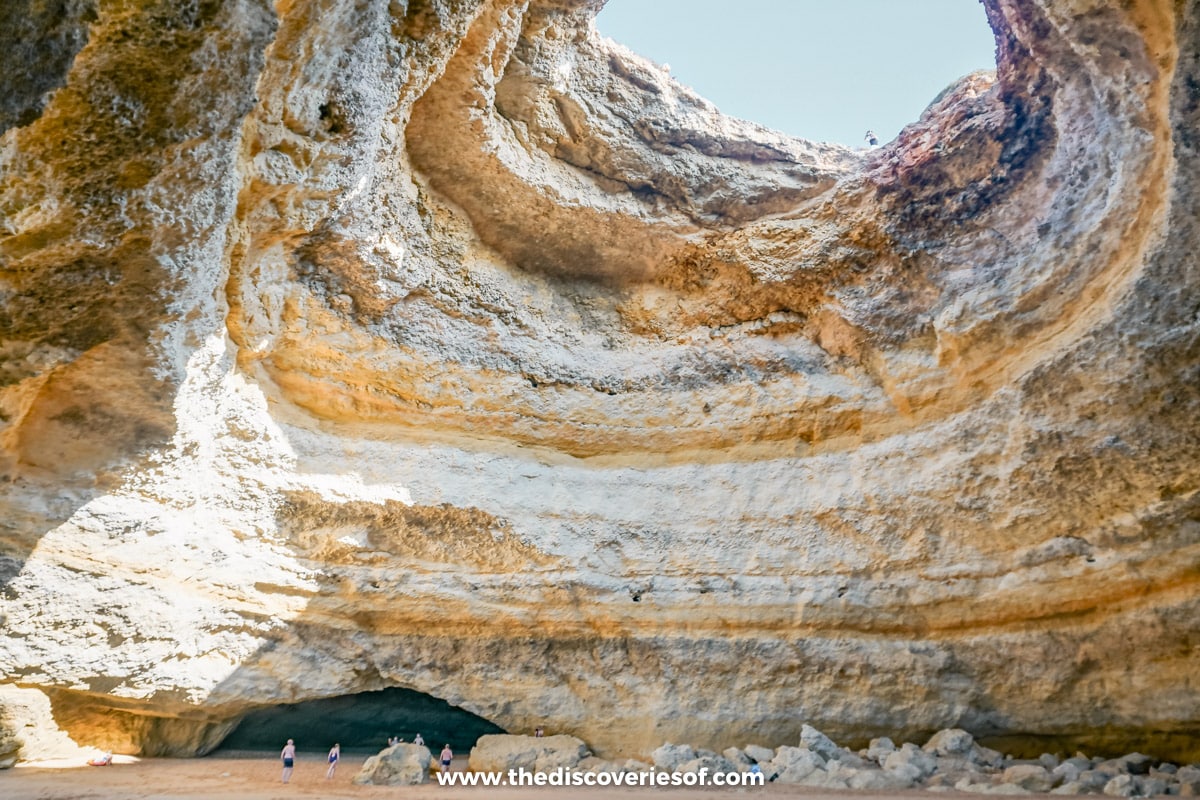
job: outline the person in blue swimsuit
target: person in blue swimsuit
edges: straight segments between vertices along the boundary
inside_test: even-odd
[[[338,762],[340,759],[340,743],[335,743],[328,754],[328,761],[329,765],[326,778],[331,780],[334,776]]]

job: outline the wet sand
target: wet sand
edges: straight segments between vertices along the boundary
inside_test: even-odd
[[[404,800],[474,798],[513,800],[534,796],[546,798],[586,796],[595,800],[623,800],[661,795],[678,800],[712,800],[755,797],[802,798],[809,800],[847,800],[888,797],[931,798],[937,795],[917,791],[880,794],[833,792],[773,784],[763,787],[736,788],[580,787],[445,787],[433,784],[411,787],[358,786],[351,783],[367,755],[344,755],[334,780],[325,780],[326,765],[322,754],[300,754],[290,784],[281,784],[281,765],[273,753],[246,757],[215,756],[197,759],[135,759],[118,756],[110,767],[90,767],[72,762],[50,762],[39,765],[24,765],[0,772],[0,796],[6,800],[124,800],[128,798],[171,800],[190,798],[227,798],[231,800],[286,800],[290,798],[400,798]],[[453,769],[466,769],[466,758],[457,758]]]

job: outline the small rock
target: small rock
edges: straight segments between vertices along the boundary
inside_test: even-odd
[[[689,745],[675,745],[668,742],[652,752],[651,757],[655,766],[662,770],[674,771],[681,765],[697,758],[697,752]]]
[[[887,792],[912,788],[916,782],[916,778],[908,777],[896,771],[889,771],[876,768],[849,769],[841,766],[841,762],[833,762],[839,765],[840,775],[846,782],[850,789],[873,792]]]
[[[1167,762],[1165,762],[1151,769],[1149,775],[1154,776],[1162,777],[1165,779],[1175,777],[1178,771],[1178,766]]]
[[[925,773],[915,764],[907,762],[895,764],[895,766],[887,766],[884,771],[893,776],[899,781],[914,785],[926,777]]]
[[[1007,768],[1002,774],[1000,779],[1003,783],[1015,785],[1032,792],[1048,792],[1060,781],[1059,777],[1053,775],[1041,765],[1025,764],[1019,764]]]
[[[1076,764],[1067,761],[1058,765],[1051,770],[1052,774],[1058,777],[1063,781],[1068,783],[1077,781],[1082,771]]]
[[[1051,794],[1062,795],[1078,795],[1088,793],[1087,787],[1082,783],[1078,781],[1069,781],[1050,791]]]
[[[958,756],[945,756],[936,758],[936,765],[935,772],[940,773],[957,775],[960,777],[964,774],[974,774],[981,773],[982,769],[973,758]]]
[[[1061,762],[1060,758],[1056,755],[1047,753],[1041,755],[1038,759],[1039,763],[1049,771],[1053,771]]]
[[[1195,797],[1200,797],[1200,781],[1187,781],[1178,783],[1178,793],[1180,796]]]
[[[978,764],[996,769],[1004,765],[1005,759],[1004,754],[996,750],[976,744],[970,757]]]
[[[1107,760],[1097,765],[1096,769],[1116,775],[1124,774],[1135,775],[1147,775],[1154,760],[1144,754],[1134,753],[1119,757],[1121,758]]]
[[[1098,770],[1087,770],[1080,773],[1076,780],[1084,785],[1089,792],[1095,791],[1096,792],[1102,791],[1109,781],[1113,776]]]
[[[959,729],[947,729],[938,732],[929,740],[923,748],[925,752],[932,753],[941,756],[955,755],[964,756],[970,753],[975,744],[973,736],[965,730]]]
[[[827,760],[834,759],[841,750],[829,737],[805,723],[802,727],[801,738],[801,745],[818,754]]]
[[[1139,795],[1148,797],[1164,795],[1168,793],[1168,785],[1167,781],[1161,779],[1148,776],[1140,776],[1135,778],[1135,781]]]
[[[866,752],[866,757],[871,760],[881,765],[888,755],[896,750],[896,746],[890,738],[886,737],[871,739]]]
[[[730,747],[723,751],[722,755],[740,771],[745,771],[752,763],[750,758],[738,748],[734,747]]]
[[[909,743],[905,743],[900,749],[892,753],[885,759],[884,768],[890,770],[895,770],[902,764],[907,764],[917,768],[922,779],[934,773],[937,766],[937,761],[932,755]]]
[[[1175,773],[1175,779],[1181,782],[1200,782],[1200,767],[1189,765],[1178,768]]]
[[[776,751],[776,755],[771,764],[778,774],[777,780],[784,783],[798,783],[807,778],[813,772],[824,767],[825,762],[820,755],[806,748],[783,746]]]
[[[1111,779],[1103,788],[1103,794],[1118,797],[1130,797],[1135,795],[1137,791],[1137,787],[1133,777],[1127,774],[1121,774]]]
[[[843,749],[839,749],[833,756],[833,760],[835,760],[842,765],[856,769],[873,769],[879,766],[851,751]]]
[[[776,753],[772,750],[759,745],[749,744],[742,748],[746,756],[756,763],[767,763],[773,760]]]
[[[734,772],[738,771],[735,765],[724,757],[708,751],[708,754],[701,755],[694,759],[678,766],[675,771],[685,773],[698,773],[705,768],[709,774]]]
[[[627,771],[642,772],[649,771],[653,769],[652,765],[636,759],[628,759],[623,766]]]
[[[797,783],[804,786],[840,791],[850,789],[845,776],[835,774],[831,774],[826,770],[818,768]]]

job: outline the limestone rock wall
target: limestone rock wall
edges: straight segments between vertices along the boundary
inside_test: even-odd
[[[958,727],[1015,749],[1053,742],[1199,758],[1200,524],[1200,273],[1197,213],[1200,11],[1194,1],[985,0],[997,41],[998,70],[961,79],[892,143],[870,152],[802,141],[733,119],[592,28],[600,0],[236,0],[15,2],[2,12],[27,23],[0,26],[0,53],[39,53],[38,69],[12,70],[0,117],[0,681],[49,696],[56,724],[77,742],[145,754],[194,754],[214,747],[248,709],[398,686],[429,693],[518,732],[539,724],[583,738],[602,756],[644,755],[667,739],[712,746],[795,740],[806,721],[845,741]]]

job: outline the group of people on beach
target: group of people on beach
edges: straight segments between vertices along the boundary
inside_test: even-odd
[[[288,739],[281,752],[282,772],[282,783],[289,783],[294,769],[296,756],[296,748],[293,739]],[[327,780],[333,779],[340,759],[340,743],[334,743],[327,756],[328,766],[326,776]],[[443,773],[448,772],[453,758],[453,752],[447,742],[439,756],[440,768]],[[388,742],[389,747],[404,742],[400,737],[389,737]],[[425,741],[419,732],[414,739],[413,744],[423,746]]]

